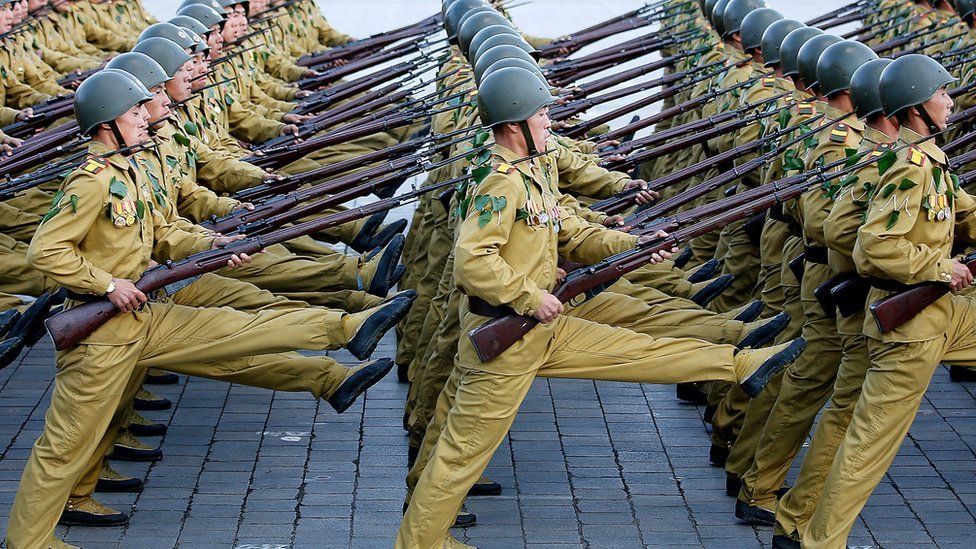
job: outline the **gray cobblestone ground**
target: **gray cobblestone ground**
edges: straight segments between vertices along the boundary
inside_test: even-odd
[[[100,501],[132,513],[131,525],[123,529],[58,529],[69,540],[87,548],[108,547],[169,548],[390,547],[400,515],[406,459],[406,441],[400,425],[405,388],[391,375],[341,417],[307,395],[270,392],[199,379],[153,389],[175,401],[174,410],[145,414],[170,426],[167,436],[146,441],[161,443],[165,458],[156,464],[115,463],[118,469],[148,480],[143,494],[99,494]],[[699,408],[677,403],[671,387],[540,379],[535,383],[509,437],[493,460],[488,474],[504,486],[504,496],[469,500],[482,525],[456,534],[479,547],[699,547],[744,549],[768,544],[771,530],[738,525],[732,514],[732,499],[724,496],[723,472],[707,464],[708,441]],[[954,384],[942,368],[936,374],[917,419],[895,463],[857,523],[850,544],[878,547],[972,547],[976,529],[976,384]],[[24,461],[42,426],[53,375],[53,352],[47,341],[0,373],[0,520],[4,525]],[[388,338],[377,353],[391,354],[393,341]],[[336,358],[353,362],[343,351]]]

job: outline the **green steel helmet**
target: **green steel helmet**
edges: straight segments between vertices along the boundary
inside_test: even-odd
[[[200,4],[192,4],[181,9],[177,12],[178,16],[185,16],[195,19],[204,25],[208,30],[215,25],[222,26],[227,21],[226,13],[221,13],[208,6]]]
[[[511,24],[504,16],[497,12],[480,12],[471,15],[463,20],[459,28],[458,35],[458,41],[461,51],[466,55],[470,57],[469,45],[478,32],[488,26],[497,25],[507,25],[511,26]]]
[[[180,11],[192,5],[201,5],[209,7],[226,19],[228,14],[224,8],[218,0],[186,0],[179,6],[178,11]]]
[[[516,46],[508,45],[499,45],[487,50],[483,51],[480,57],[475,60],[473,64],[473,72],[478,79],[488,67],[499,60],[509,58],[515,58],[522,59],[529,62],[535,62],[533,57],[522,49]]]
[[[541,52],[532,46],[520,36],[505,34],[499,34],[487,39],[476,51],[472,46],[471,50],[475,59],[479,58],[481,53],[485,52],[494,47],[502,45],[509,45],[521,48],[528,53],[536,60],[541,56]]]
[[[172,79],[157,62],[149,56],[139,52],[126,52],[112,59],[106,66],[106,68],[124,71],[136,77],[147,89],[151,89]]]
[[[189,34],[191,38],[195,41],[195,45],[191,49],[192,53],[197,54],[208,54],[211,48],[207,43],[202,37],[202,36],[193,31],[189,29],[182,29]]]
[[[897,58],[884,69],[879,80],[880,97],[885,115],[891,117],[907,108],[919,105],[932,98],[939,89],[956,80],[940,63],[930,57],[919,54],[908,54]]]
[[[713,27],[720,37],[724,37],[724,24],[723,19],[726,8],[731,0],[718,0],[713,9],[710,16],[710,21]]]
[[[817,80],[822,94],[827,97],[839,92],[849,89],[852,75],[861,66],[869,61],[878,59],[877,54],[869,47],[860,42],[849,40],[845,40],[828,46],[819,57],[816,68]]]
[[[141,42],[150,38],[162,38],[167,39],[177,44],[184,49],[193,49],[196,45],[197,41],[185,30],[171,23],[162,22],[151,25],[144,30],[140,35],[137,42]]]
[[[744,52],[749,53],[753,50],[761,48],[763,35],[770,25],[779,20],[784,20],[784,16],[775,10],[768,8],[760,8],[749,13],[742,21],[740,30],[740,34]]]
[[[498,60],[490,65],[480,74],[475,74],[475,79],[478,86],[489,75],[498,70],[510,67],[516,67],[531,71],[545,83],[547,87],[551,87],[542,71],[538,65],[520,58],[510,58],[512,57]]]
[[[812,88],[818,85],[817,74],[817,63],[824,50],[831,45],[844,41],[839,36],[827,34],[823,34],[813,37],[804,43],[800,48],[797,55],[797,66],[799,71],[799,75],[808,88]]]
[[[249,0],[217,0],[220,4],[225,10],[235,5],[239,4],[243,5],[246,14],[250,4]]]
[[[182,29],[191,31],[199,36],[202,36],[210,32],[210,28],[197,19],[186,15],[178,15],[167,21],[170,23]]]
[[[727,38],[741,30],[742,23],[745,17],[750,13],[765,6],[764,0],[731,0],[726,6],[722,16],[723,38]]]
[[[173,77],[182,66],[187,62],[191,60],[191,56],[182,48],[174,42],[164,38],[154,37],[141,41],[134,47],[132,51],[142,53],[154,59],[164,70],[169,77]]]
[[[705,0],[703,6],[703,14],[705,19],[710,21],[711,15],[715,7],[719,0]]]
[[[460,19],[470,11],[481,9],[491,9],[485,0],[456,0],[447,10],[444,17],[444,27],[450,41],[456,43],[458,27],[460,23]]]
[[[78,88],[74,96],[75,114],[81,131],[86,134],[91,132],[98,124],[110,122],[121,116],[134,106],[142,104],[151,100],[153,96],[140,81],[125,71],[107,68],[97,72],[85,80]]]
[[[868,61],[855,70],[851,78],[850,87],[851,99],[858,117],[867,118],[879,114],[883,114],[883,108],[880,95],[879,83],[882,72],[893,60],[886,58],[880,58]]]
[[[469,44],[469,55],[476,58],[481,45],[488,39],[497,35],[506,35],[515,36],[521,38],[521,36],[517,30],[510,25],[490,25],[483,28],[474,36]]]
[[[808,41],[814,37],[825,34],[823,31],[817,28],[805,26],[790,32],[784,39],[780,48],[780,62],[784,76],[788,76],[799,75],[798,62],[798,54],[801,47]]]
[[[501,124],[522,122],[530,118],[541,109],[551,104],[554,99],[548,88],[535,73],[521,68],[511,67],[497,70],[484,79],[479,87],[478,100],[479,114],[483,124],[494,127]]]
[[[761,40],[761,50],[764,60],[765,66],[771,66],[781,63],[781,47],[786,36],[794,30],[805,27],[803,23],[799,21],[790,19],[780,19],[770,24],[763,34]]]
[[[959,17],[964,19],[969,16],[976,14],[976,0],[956,0],[956,9]]]

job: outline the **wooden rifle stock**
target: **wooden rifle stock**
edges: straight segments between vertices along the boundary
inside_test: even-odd
[[[842,317],[847,318],[859,313],[864,313],[864,305],[870,288],[870,284],[868,280],[855,274],[836,285],[830,290],[832,301],[837,304],[837,308]]]
[[[857,277],[857,274],[846,273],[842,273],[833,276],[829,279],[815,288],[813,293],[825,314],[830,318],[836,318],[837,306],[832,290],[841,283],[849,280],[852,276]]]
[[[177,262],[169,261],[145,272],[135,284],[147,296],[175,282],[224,268],[233,254],[256,254],[268,246],[363,218],[401,206],[428,192],[441,188],[446,184],[442,183],[420,188],[396,197],[377,201],[370,204],[280,229],[260,237],[253,237],[231,243],[224,248],[197,253]],[[65,310],[47,319],[45,324],[58,350],[70,349],[89,336],[120,312],[111,302],[104,298],[97,299]]]
[[[797,186],[788,192],[768,194],[750,203],[726,210],[718,215],[673,232],[667,237],[609,257],[600,262],[571,272],[562,284],[552,292],[561,302],[577,304],[585,299],[596,295],[624,275],[645,265],[654,253],[668,250],[681,243],[724,227],[733,222],[749,217],[782,201],[798,195],[804,186]],[[535,318],[513,313],[495,318],[469,331],[468,336],[480,360],[485,363],[499,356],[528,333],[538,322]],[[742,200],[738,197],[731,197],[730,201]]]
[[[923,310],[937,301],[950,292],[949,285],[941,282],[926,282],[907,287],[870,304],[869,310],[874,318],[881,333],[888,333],[913,319]],[[976,254],[971,254],[961,260],[971,272],[976,272]]]
[[[798,281],[802,281],[803,276],[805,269],[805,253],[801,253],[792,259],[788,262],[788,266],[791,271]]]

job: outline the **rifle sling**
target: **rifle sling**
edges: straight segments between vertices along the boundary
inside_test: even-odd
[[[805,260],[812,263],[826,265],[828,264],[828,255],[827,248],[815,246],[810,246],[804,245],[804,252]]]

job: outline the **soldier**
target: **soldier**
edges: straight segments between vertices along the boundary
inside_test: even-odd
[[[512,166],[509,162],[545,148],[549,125],[547,107],[553,100],[547,88],[531,71],[506,67],[483,80],[478,97],[482,120],[493,127],[496,155],[506,159],[472,193],[490,198],[489,222],[478,221],[485,216],[474,208],[461,224],[456,245],[455,280],[465,295],[461,305],[462,332],[467,332],[498,311],[510,310],[534,317],[543,323],[496,359],[481,363],[467,338],[460,341],[456,368],[438,401],[438,420],[427,430],[424,447],[414,469],[421,472],[398,535],[397,547],[460,546],[446,534],[466,493],[482,472],[514,419],[520,404],[536,375],[648,382],[672,382],[719,378],[740,381],[755,395],[773,373],[795,358],[803,350],[802,340],[771,348],[736,352],[732,347],[685,339],[655,339],[630,331],[564,315],[564,306],[548,292],[555,286],[557,253],[566,254],[571,261],[591,262],[635,246],[639,238],[593,226],[556,204],[557,189],[550,188],[541,166],[532,161]]]
[[[776,512],[776,523],[773,545],[780,548],[797,547],[821,493],[823,483],[859,395],[864,376],[870,363],[862,330],[864,319],[863,304],[852,303],[861,307],[858,312],[849,316],[836,314],[837,331],[841,339],[843,357],[839,366],[831,397],[818,422],[795,484],[780,500]],[[823,224],[825,241],[828,247],[828,261],[834,278],[843,274],[857,276],[852,257],[855,240],[865,209],[878,185],[880,167],[870,163],[841,180],[839,189],[834,192],[834,202]],[[893,149],[898,133],[897,121],[884,115],[878,85],[882,71],[890,63],[891,59],[876,59],[863,64],[851,76],[850,95],[858,117],[864,120],[865,127],[857,155],[858,160],[877,159]]]
[[[859,228],[853,256],[858,273],[872,280],[867,303],[872,303],[898,289],[916,283],[947,284],[954,293],[971,286],[973,277],[968,268],[951,254],[954,240],[976,243],[976,203],[949,172],[946,154],[928,137],[946,129],[953,103],[945,87],[956,80],[935,59],[915,54],[899,57],[882,72],[879,88],[884,112],[897,118],[900,125],[899,138],[906,146],[896,153],[894,164],[881,176],[863,225]],[[891,464],[911,424],[932,375],[940,362],[973,366],[974,301],[966,297],[946,294],[906,323],[887,333],[881,333],[872,316],[866,312],[863,328],[871,360],[850,424],[833,460],[818,503],[801,541],[804,548],[842,548],[856,517]]]
[[[751,524],[773,525],[777,491],[783,483],[790,464],[806,438],[817,414],[827,399],[841,359],[841,345],[835,321],[814,296],[814,290],[832,276],[827,260],[824,223],[832,202],[822,188],[814,187],[799,197],[799,211],[804,240],[805,267],[800,286],[805,320],[801,333],[812,351],[789,367],[784,375],[779,394],[763,429],[752,466],[742,477],[742,484],[735,507],[735,517]],[[801,48],[799,59],[801,73],[810,74],[805,69],[815,53],[816,90],[826,98],[826,126],[818,135],[817,145],[806,153],[805,168],[809,170],[844,159],[859,146],[865,126],[855,117],[850,92],[850,78],[856,69],[877,56],[869,47],[855,41],[839,41],[817,52],[817,42],[827,42],[830,36],[823,35],[813,39]]]
[[[186,232],[163,220],[143,190],[142,177],[130,162],[131,149],[147,141],[148,116],[144,104],[152,97],[141,83],[122,72],[106,70],[87,79],[74,99],[81,130],[92,135],[89,160],[65,179],[59,200],[33,238],[29,254],[31,265],[72,292],[66,307],[105,295],[121,312],[74,348],[59,353],[55,386],[43,433],[34,446],[23,475],[5,536],[8,548],[31,548],[60,545],[53,537],[54,527],[74,484],[89,463],[131,377],[146,367],[161,367],[198,375],[213,375],[198,364],[215,361],[233,369],[219,376],[230,381],[291,390],[320,391],[313,372],[300,372],[288,378],[263,376],[268,372],[249,370],[241,357],[299,349],[320,350],[334,347],[343,337],[343,317],[321,309],[297,309],[248,313],[223,308],[191,308],[168,302],[152,302],[132,284],[154,257],[161,261],[230,244],[237,238]],[[234,255],[227,262],[231,268],[245,263],[249,257]]]

